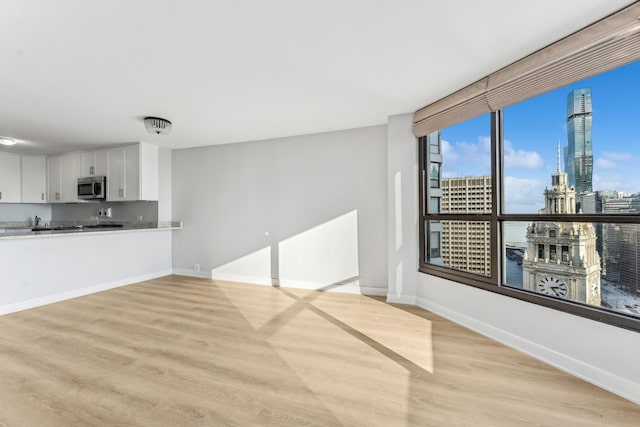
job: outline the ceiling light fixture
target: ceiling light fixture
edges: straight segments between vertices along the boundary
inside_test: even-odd
[[[158,134],[162,134],[166,135],[170,133],[172,125],[171,122],[165,119],[156,117],[145,117],[144,120],[145,126],[148,132]]]
[[[0,136],[0,144],[10,146],[10,145],[14,145],[18,142],[17,141],[11,138]]]

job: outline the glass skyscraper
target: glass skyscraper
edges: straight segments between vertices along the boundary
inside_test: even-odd
[[[593,156],[592,151],[592,108],[591,89],[589,88],[575,90],[569,93],[567,99],[567,122],[568,144],[564,151],[565,157],[565,169],[568,176],[568,185],[575,186],[576,194],[580,194],[592,191]]]

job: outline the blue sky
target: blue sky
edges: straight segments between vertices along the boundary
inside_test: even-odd
[[[567,143],[566,120],[567,94],[575,89],[590,87],[592,92],[593,116],[592,141],[594,162],[593,183],[594,190],[614,190],[632,193],[640,192],[640,61],[617,69],[558,89],[504,109],[506,210],[511,213],[536,213],[543,205],[543,194],[545,186],[550,186],[551,175],[557,169],[557,140],[563,148]],[[443,177],[489,174],[489,114],[443,130]],[[564,173],[564,158],[561,166]]]

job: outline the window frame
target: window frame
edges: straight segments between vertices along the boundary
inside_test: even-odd
[[[418,184],[419,198],[419,272],[435,276],[564,312],[619,327],[640,332],[640,318],[575,301],[558,299],[524,289],[512,287],[505,284],[506,278],[506,245],[504,239],[504,224],[508,222],[536,222],[540,221],[605,223],[614,224],[640,224],[638,214],[610,214],[602,213],[593,215],[574,213],[550,214],[509,214],[504,212],[503,114],[501,109],[490,113],[492,198],[493,204],[491,213],[472,214],[458,213],[428,213],[431,195],[430,156],[431,145],[428,134],[417,138],[419,171],[422,177]],[[491,276],[485,276],[427,262],[426,255],[429,251],[430,243],[426,236],[429,224],[434,221],[489,221],[490,234]],[[561,251],[555,255],[561,256]],[[440,255],[442,250],[440,242]]]

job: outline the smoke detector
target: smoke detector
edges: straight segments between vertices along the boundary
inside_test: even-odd
[[[148,132],[158,134],[162,134],[166,135],[170,133],[172,125],[171,122],[165,119],[156,117],[145,117],[144,120],[145,126]]]

